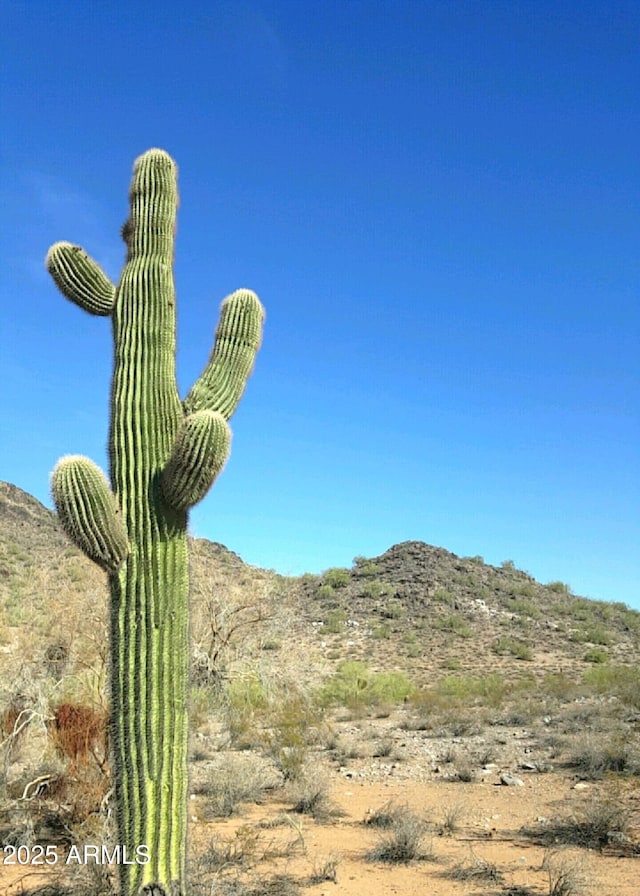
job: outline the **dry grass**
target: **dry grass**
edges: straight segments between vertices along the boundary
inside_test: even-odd
[[[542,845],[555,846],[574,846],[589,849],[601,849],[608,847],[623,854],[632,853],[637,855],[637,849],[632,843],[629,836],[630,832],[631,811],[627,803],[609,794],[604,793],[595,795],[586,806],[581,806],[568,815],[554,819],[540,828],[529,828],[523,832]]]
[[[551,851],[545,854],[542,866],[548,877],[548,896],[586,896],[591,892],[594,882],[591,874],[587,869],[583,858],[569,855],[556,851]]]
[[[394,811],[391,825],[380,834],[379,842],[367,853],[367,859],[372,862],[381,862],[395,864],[405,864],[414,861],[432,859],[433,855],[431,848],[427,852],[424,847],[424,842],[427,831],[426,824],[416,814],[406,807],[400,807]]]

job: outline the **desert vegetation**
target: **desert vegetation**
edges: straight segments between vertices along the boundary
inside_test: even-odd
[[[189,776],[190,893],[238,896],[330,892],[333,884],[349,895],[387,893],[391,881],[401,881],[405,892],[571,896],[633,893],[640,865],[640,748],[640,615],[624,606],[584,600],[559,583],[543,586],[508,563],[496,568],[418,543],[398,545],[378,558],[355,558],[352,568],[292,579],[250,567],[220,545],[191,540],[192,604]],[[101,575],[66,542],[51,514],[17,488],[0,486],[1,831],[6,847],[53,847],[61,857],[90,844],[114,845],[108,734],[106,595]],[[112,864],[19,865],[0,868],[0,888],[8,894],[110,894],[118,891]],[[602,662],[585,658],[593,649],[606,652]]]

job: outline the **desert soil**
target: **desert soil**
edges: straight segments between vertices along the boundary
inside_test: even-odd
[[[319,820],[292,812],[292,800],[284,801],[281,789],[267,795],[258,805],[242,806],[238,815],[227,819],[207,820],[207,796],[194,794],[190,802],[192,851],[200,855],[212,844],[232,843],[248,853],[240,877],[249,865],[254,878],[266,881],[279,874],[295,878],[309,896],[391,896],[397,894],[409,896],[547,896],[549,892],[549,877],[542,864],[549,850],[521,833],[524,827],[541,829],[553,819],[566,816],[569,809],[577,813],[602,794],[600,781],[576,787],[576,779],[559,772],[521,775],[522,786],[501,786],[498,771],[490,769],[470,783],[450,780],[418,780],[417,770],[380,761],[376,766],[354,763],[352,769],[333,770],[328,791],[329,814]],[[565,891],[580,896],[587,891],[595,896],[637,896],[640,892],[640,860],[636,854],[621,855],[619,849],[559,848],[552,861],[575,868],[591,887]],[[368,860],[367,854],[384,834],[363,821],[387,803],[407,807],[431,823],[422,845],[426,857],[408,864],[387,864]],[[52,879],[55,872],[36,873],[36,868],[0,867],[0,894],[18,896]],[[639,815],[640,786],[629,781],[616,794]],[[455,831],[440,832],[446,814],[455,817]],[[311,882],[314,875],[335,867],[335,878]]]

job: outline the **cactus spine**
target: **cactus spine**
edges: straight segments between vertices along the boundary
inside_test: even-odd
[[[111,316],[114,340],[114,362],[109,443],[111,488],[101,470],[87,458],[71,455],[60,460],[52,473],[52,494],[63,528],[84,553],[108,572],[110,586],[112,755],[119,841],[132,857],[142,844],[150,849],[148,864],[119,865],[122,896],[151,892],[185,896],[187,801],[187,692],[189,667],[187,518],[189,508],[204,497],[225,463],[231,442],[228,421],[240,400],[260,345],[264,312],[256,294],[242,289],[225,298],[210,360],[184,402],[180,401],[175,376],[175,294],[173,278],[173,253],[178,200],[176,163],[164,152],[153,148],[136,159],[130,191],[130,213],[122,233],[127,249],[125,265],[117,287],[81,248],[61,241],[50,248],[45,264],[63,295],[93,315]]]

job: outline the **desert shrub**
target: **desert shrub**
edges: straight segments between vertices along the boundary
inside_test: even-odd
[[[532,660],[533,656],[530,646],[524,642],[510,637],[499,637],[493,647],[493,651],[498,655],[510,655],[515,658],[527,661]]]
[[[372,673],[364,663],[356,661],[347,661],[339,665],[337,672],[322,686],[318,697],[320,705],[341,705],[351,708],[379,705],[383,703],[401,703],[415,692],[415,688],[402,672]]]
[[[366,855],[369,861],[404,864],[429,857],[423,850],[423,843],[426,832],[426,825],[418,816],[409,809],[405,807],[395,813],[391,826],[381,835],[378,844]]]
[[[445,590],[440,589],[435,592],[432,597],[432,600],[437,601],[435,602],[443,603],[449,606],[453,606],[456,601],[455,597],[452,593]]]
[[[434,621],[434,627],[439,630],[446,632],[450,632],[462,638],[468,638],[472,637],[473,632],[465,620],[461,615],[455,613]]]
[[[548,882],[548,896],[583,896],[590,891],[591,877],[585,870],[584,864],[580,859],[568,857],[557,851],[545,853],[541,869],[547,872]]]
[[[464,757],[458,761],[455,774],[451,780],[466,783],[472,783],[475,779],[475,773],[472,761],[471,761],[470,757]]]
[[[26,699],[19,697],[13,697],[9,702],[2,712],[0,720],[2,734],[6,736],[18,736],[19,730],[24,731],[27,725],[31,712],[27,705]]]
[[[282,643],[280,640],[271,638],[273,639],[267,639],[261,643],[260,648],[264,651],[279,651],[282,647]]]
[[[222,698],[228,729],[234,742],[242,744],[248,743],[247,739],[250,735],[251,729],[257,712],[264,710],[270,703],[265,685],[256,671],[252,671],[242,676],[235,678],[228,682]]]
[[[371,635],[374,640],[386,640],[390,638],[392,634],[392,628],[387,624],[381,624],[374,627],[371,632]]]
[[[45,651],[44,658],[45,668],[48,675],[55,679],[61,678],[68,664],[69,658],[69,650],[66,644],[57,642],[48,645]]]
[[[337,883],[337,871],[340,861],[340,857],[332,854],[320,860],[316,860],[309,878],[309,883],[313,885],[325,882]]]
[[[340,609],[337,609],[330,612],[322,626],[319,628],[320,634],[336,634],[342,631],[347,620],[347,615],[345,611]]]
[[[496,673],[491,673],[487,675],[477,677],[469,676],[448,676],[440,680],[436,687],[436,692],[450,704],[468,703],[472,700],[496,707],[500,705],[513,688],[513,684],[509,684],[504,677]]]
[[[454,803],[444,807],[442,811],[442,821],[439,827],[439,832],[443,835],[452,835],[458,830],[461,821],[465,814],[464,806],[460,803]]]
[[[589,692],[604,696],[616,696],[623,704],[636,708],[640,708],[640,671],[637,667],[600,664],[586,671],[583,675],[583,682]]]
[[[597,646],[586,651],[583,657],[583,661],[586,662],[596,664],[602,664],[608,661],[608,652]]]
[[[472,851],[470,861],[466,863],[457,863],[450,871],[446,872],[446,876],[455,881],[475,882],[502,883],[502,876],[496,864],[485,859],[475,856]]]
[[[361,556],[356,556],[353,561],[356,575],[364,577],[371,577],[375,576],[380,572],[380,568],[376,563]]]
[[[388,587],[381,582],[374,578],[364,582],[363,582],[359,589],[360,596],[370,599],[376,599],[387,593]]]
[[[630,810],[620,801],[599,795],[596,795],[590,803],[573,814],[549,821],[543,828],[525,829],[524,833],[528,834],[539,842],[553,846],[577,846],[590,849],[600,849],[606,846],[628,838],[630,822]]]
[[[559,594],[568,596],[571,594],[571,590],[570,586],[560,581],[553,581],[544,586],[551,592]]]
[[[541,612],[534,602],[514,596],[510,598],[508,606],[510,611],[521,616],[528,617],[532,619],[537,619],[541,617]]]
[[[392,828],[396,822],[398,818],[408,811],[408,806],[398,806],[393,800],[390,800],[375,810],[370,810],[366,815],[363,823],[367,826],[387,830]]]
[[[579,746],[570,756],[567,761],[567,765],[579,771],[581,777],[591,780],[599,780],[609,773],[640,775],[640,754],[625,734],[621,732],[607,740],[599,739],[593,736],[582,739]]]
[[[318,739],[322,715],[318,706],[301,693],[295,693],[281,700],[275,701],[267,718],[263,737],[265,747],[286,780],[293,780],[298,778],[305,764],[310,744]]]
[[[393,756],[394,750],[394,742],[389,736],[379,741],[374,749],[373,756],[377,758]]]
[[[549,673],[544,676],[540,685],[540,689],[542,693],[548,696],[568,702],[575,698],[577,687],[576,683],[564,673]]]
[[[350,580],[350,575],[347,569],[341,568],[332,568],[325,571],[322,575],[322,579],[323,583],[329,585],[333,588],[341,588],[347,586]]]
[[[374,674],[371,679],[370,690],[373,704],[378,705],[387,703],[394,704],[402,703],[412,695],[415,691],[415,687],[404,674],[404,673],[393,671],[391,672],[383,672]]]
[[[603,646],[610,646],[613,642],[613,638],[610,632],[601,624],[595,623],[587,627],[572,634],[571,640],[580,643],[588,643]]]
[[[68,759],[74,764],[86,764],[90,754],[99,751],[103,757],[107,749],[107,717],[105,713],[88,706],[66,702],[58,705],[54,712],[54,718],[50,728],[52,739],[58,753]]]
[[[382,614],[385,618],[392,619],[399,619],[403,617],[405,611],[401,602],[397,600],[391,600],[386,603],[382,610]]]
[[[190,705],[189,709],[190,715],[190,723],[196,729],[205,723],[211,716],[214,710],[216,703],[216,696],[215,689],[208,686],[196,685],[192,685],[189,696]]]
[[[231,755],[223,758],[217,766],[209,772],[206,782],[199,786],[199,792],[208,797],[206,815],[213,817],[231,817],[242,803],[258,803],[272,783],[261,766],[247,757]]]
[[[519,583],[513,586],[512,593],[517,596],[529,598],[535,598],[538,592],[536,586],[533,582],[522,582],[524,583]],[[538,611],[539,616],[543,614]]]
[[[330,800],[328,780],[325,774],[316,767],[307,766],[297,779],[289,788],[289,795],[292,801],[291,811],[297,814],[312,815],[316,821],[325,820],[340,813]]]
[[[326,600],[330,599],[334,597],[334,591],[333,587],[329,584],[323,584],[318,587],[317,592],[317,596],[322,600]]]

